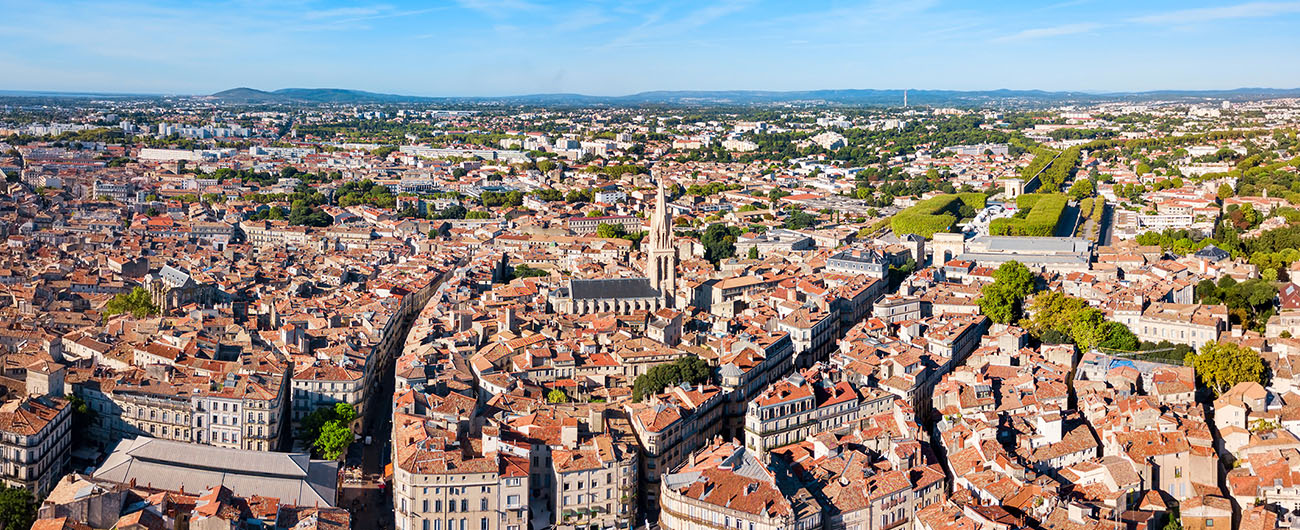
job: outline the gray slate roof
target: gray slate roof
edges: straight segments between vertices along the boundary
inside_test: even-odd
[[[651,287],[649,278],[620,278],[616,279],[579,279],[571,280],[570,291],[574,300],[593,299],[622,299],[655,298],[659,296],[659,292]]]
[[[279,498],[282,503],[323,507],[335,505],[338,467],[338,462],[311,459],[307,453],[276,453],[223,448],[142,437],[121,441],[100,468],[92,474],[96,478],[125,484],[135,480],[136,485],[173,491],[198,492],[220,485],[227,487],[237,495],[245,497],[255,495]]]

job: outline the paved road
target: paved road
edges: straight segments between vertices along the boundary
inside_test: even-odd
[[[1099,244],[1103,246],[1108,246],[1112,244],[1113,232],[1113,222],[1114,208],[1108,201],[1105,205],[1099,229]]]

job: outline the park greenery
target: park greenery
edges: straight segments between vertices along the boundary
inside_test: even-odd
[[[391,190],[385,186],[379,185],[369,179],[346,182],[338,188],[336,193],[338,206],[345,207],[361,204],[366,204],[380,208],[391,209],[395,207],[396,201],[396,196],[392,194]]]
[[[611,238],[624,239],[632,242],[635,248],[639,248],[641,242],[648,232],[644,231],[629,233],[623,224],[613,223],[599,223],[597,229],[597,236],[603,238]]]
[[[137,319],[160,314],[160,309],[154,302],[149,292],[142,287],[136,287],[127,293],[119,293],[106,303],[103,314],[106,318],[120,314],[130,314]]]
[[[660,364],[653,367],[645,373],[637,377],[633,383],[633,401],[641,401],[648,396],[660,393],[667,387],[686,383],[694,385],[708,382],[712,372],[711,368],[704,360],[692,355],[686,355],[671,363]]]
[[[991,234],[1002,236],[1025,236],[1048,237],[1054,234],[1068,202],[1066,195],[1057,193],[1051,194],[1030,194],[1020,195],[1016,199],[1019,210],[1013,217],[996,219],[991,222],[989,229]]]
[[[931,239],[934,233],[950,231],[959,220],[972,217],[981,209],[985,207],[986,195],[979,193],[962,193],[958,194],[940,195],[919,202],[913,206],[896,214],[890,222],[894,234],[917,234]]]
[[[1255,382],[1266,385],[1269,377],[1268,369],[1257,351],[1233,343],[1212,341],[1203,346],[1199,352],[1189,353],[1185,359],[1185,365],[1193,367],[1202,385],[1213,392],[1217,396],[1240,382]]]

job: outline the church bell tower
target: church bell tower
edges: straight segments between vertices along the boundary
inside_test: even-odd
[[[672,307],[676,288],[676,272],[678,261],[677,250],[673,245],[672,220],[666,204],[667,191],[661,178],[658,184],[655,210],[651,219],[646,271],[651,287],[658,290],[667,307]]]

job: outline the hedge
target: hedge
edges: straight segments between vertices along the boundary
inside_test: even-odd
[[[1022,218],[1009,218],[995,219],[990,225],[990,231],[991,235],[1008,236],[1037,236],[1044,237],[1053,235],[1068,201],[1067,195],[1057,193],[1055,194],[1033,194],[1023,195],[1017,198],[1018,205],[1025,204],[1032,204],[1032,209]],[[1032,199],[1020,200],[1025,197],[1030,197],[1038,195]]]
[[[958,220],[958,210],[964,205],[979,210],[985,207],[986,194],[976,192],[935,196],[925,200],[891,217],[890,226],[895,234],[917,234],[930,239],[934,233],[948,231]]]

